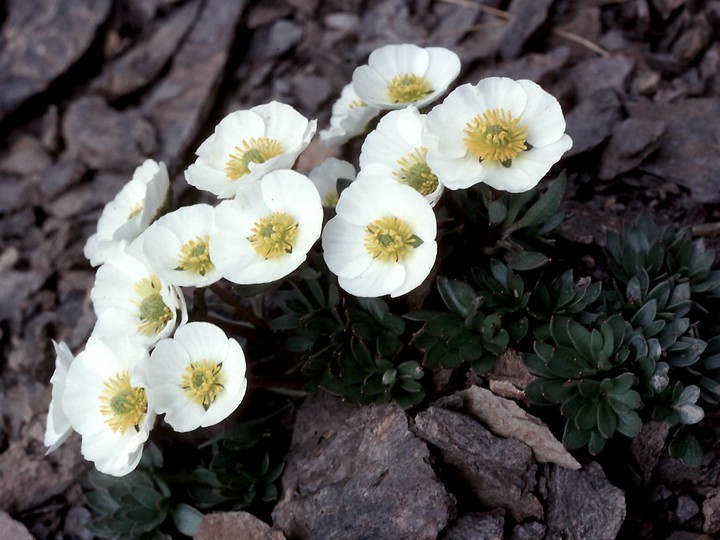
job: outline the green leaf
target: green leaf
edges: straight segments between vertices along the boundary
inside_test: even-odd
[[[572,421],[567,421],[565,427],[562,440],[563,444],[568,450],[572,450],[580,448],[586,445],[590,442],[591,432],[586,430],[579,430],[574,426]]]
[[[592,455],[596,455],[600,453],[603,449],[607,440],[597,431],[593,431],[590,436],[590,440],[588,443],[588,450]]]
[[[199,528],[204,516],[202,512],[191,506],[183,503],[180,503],[172,509],[171,514],[172,519],[175,526],[179,532],[187,536],[194,537],[198,532]]]
[[[630,411],[622,415],[618,414],[617,431],[628,437],[634,437],[642,430],[642,421],[638,414],[634,411]]]
[[[96,490],[86,494],[85,499],[89,507],[97,514],[111,514],[121,506],[107,491],[101,490]]]
[[[438,290],[446,306],[454,313],[462,319],[467,318],[470,314],[476,299],[478,295],[474,288],[466,283],[460,281],[448,279],[440,275],[437,279],[437,284]]]
[[[614,433],[617,427],[617,415],[610,405],[605,401],[600,401],[597,406],[597,423],[598,429],[604,438],[609,439]]]
[[[557,212],[565,192],[567,180],[565,173],[563,171],[551,184],[547,191],[536,201],[518,221],[508,227],[504,232],[505,237],[516,231],[529,226],[538,225],[550,218]]]
[[[551,259],[540,252],[532,251],[513,251],[508,254],[507,258],[508,266],[514,270],[525,271],[536,269],[541,267],[549,263]]]
[[[679,429],[672,438],[669,445],[669,452],[671,457],[678,458],[687,466],[692,467],[697,467],[701,465],[703,456],[702,447],[696,438],[684,429]]]
[[[394,384],[397,374],[397,370],[395,369],[388,369],[388,370],[384,372],[381,379],[383,384],[388,386]]]
[[[506,218],[508,213],[508,209],[506,205],[500,199],[492,201],[487,207],[488,211],[489,222],[494,225],[500,224]]]

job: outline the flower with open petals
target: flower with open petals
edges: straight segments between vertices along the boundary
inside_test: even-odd
[[[424,141],[428,149],[427,161],[442,183],[450,189],[466,188],[481,182],[499,190],[517,193],[531,190],[572,145],[572,141],[565,131],[565,122],[558,100],[531,81],[492,77],[480,81],[477,85],[465,84],[454,90],[443,102],[428,113]]]
[[[49,448],[46,453],[52,452],[64,442],[72,432],[72,428],[63,408],[62,402],[65,389],[67,372],[74,358],[71,352],[65,343],[57,343],[53,340],[53,344],[56,352],[55,370],[50,380],[52,387],[52,395],[47,418],[46,429],[44,437],[44,445]]]
[[[120,334],[131,336],[133,340],[149,348],[160,339],[169,336],[179,324],[183,324],[187,319],[187,311],[184,299],[180,290],[164,281],[149,266],[138,249],[138,243],[133,243],[128,247],[128,251],[114,256],[98,269],[91,295],[94,309],[98,319],[91,335],[98,337],[106,337]]]
[[[340,98],[333,104],[329,129],[319,131],[319,136],[322,143],[329,148],[335,148],[341,146],[351,139],[365,132],[370,121],[380,113],[380,109],[368,105],[357,96],[352,84],[348,84],[342,89]]]
[[[180,208],[163,216],[144,232],[138,240],[141,244],[145,257],[160,278],[173,285],[201,287],[209,285],[221,279],[221,275],[214,263],[214,257],[210,247],[211,239],[216,234],[215,219],[215,208],[207,204],[198,204]]]
[[[116,476],[126,475],[136,467],[141,457],[144,443],[147,439],[155,418],[146,388],[138,368],[140,364],[149,361],[147,350],[131,341],[126,335],[103,340],[90,336],[85,348],[69,366],[62,403],[64,410],[73,429],[82,436],[81,450],[84,457],[93,462],[100,472]]]
[[[423,145],[422,138],[426,117],[418,112],[417,108],[411,106],[405,109],[390,112],[382,118],[375,130],[368,134],[363,144],[359,159],[360,168],[364,172],[363,177],[375,176],[391,178],[402,184],[409,185],[425,197],[431,205],[435,204],[442,194],[443,186],[426,162],[427,149]]]
[[[196,153],[198,158],[185,172],[186,181],[199,189],[210,191],[222,198],[232,198],[240,190],[273,170],[290,168],[298,156],[308,145],[316,129],[316,120],[309,121],[289,105],[273,101],[247,110],[232,112],[217,125],[213,134],[201,144]]]
[[[126,184],[111,202],[106,205],[98,221],[97,232],[88,239],[83,253],[93,266],[100,265],[114,254],[121,251],[155,220],[160,216],[169,196],[169,178],[165,164],[148,159],[136,169],[131,180]]]
[[[356,174],[355,167],[349,162],[333,157],[329,157],[309,172],[308,176],[318,190],[324,207],[333,208],[336,206],[339,197],[337,185],[338,180],[350,182],[355,180]]]
[[[216,265],[223,277],[237,284],[254,284],[271,282],[287,275],[298,267],[306,258],[308,252],[320,235],[323,216],[322,204],[317,190],[307,177],[291,170],[284,170],[271,172],[251,189],[245,190],[233,200],[221,202],[216,211],[217,234],[211,239],[210,248]]]
[[[460,71],[460,60],[454,52],[441,47],[422,48],[412,44],[401,44],[380,47],[371,53],[367,65],[357,67],[353,73],[352,82],[355,91],[362,100],[370,105],[379,109],[397,109],[412,105],[421,107],[432,102],[445,92],[450,83],[456,78]]]
[[[245,376],[246,368],[244,353],[236,340],[227,338],[223,331],[215,325],[203,322],[191,322],[177,330],[173,338],[163,340],[157,344],[146,367],[146,374],[149,391],[154,397],[154,407],[157,414],[165,413],[165,421],[178,432],[186,432],[197,428],[214,425],[228,417],[238,406],[245,395],[247,384]]]
[[[424,197],[412,188],[390,180],[363,179],[362,169],[356,181],[342,192],[336,208],[337,215],[328,222],[323,232],[322,239],[325,260],[330,270],[338,276],[340,286],[348,292],[361,297],[375,297],[389,294],[394,297],[407,293],[422,283],[429,273],[435,261],[437,246],[435,240],[437,228],[434,212]]]

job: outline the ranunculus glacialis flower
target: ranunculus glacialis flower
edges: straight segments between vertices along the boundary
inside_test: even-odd
[[[419,113],[416,107],[410,106],[405,109],[392,111],[382,118],[375,130],[368,134],[362,146],[359,162],[364,178],[372,176],[389,178],[413,188],[426,198],[433,207],[442,194],[444,188],[426,161],[427,149],[423,146],[422,137],[426,119],[425,115]]]
[[[329,128],[320,131],[319,136],[322,143],[329,148],[335,148],[341,146],[351,139],[365,132],[371,120],[380,114],[380,109],[370,106],[358,97],[352,84],[347,84],[341,92],[340,98],[333,105]]]
[[[358,96],[366,103],[379,109],[397,109],[412,105],[421,107],[434,101],[445,92],[449,85],[459,74],[461,65],[458,56],[450,50],[440,47],[422,48],[412,44],[399,44],[380,47],[371,53],[367,64],[356,68],[352,77],[352,85]]]
[[[348,292],[358,297],[376,297],[388,294],[394,297],[407,293],[421,284],[428,275],[435,261],[437,250],[436,237],[437,227],[434,212],[424,197],[411,188],[391,180],[364,179],[362,169],[356,180],[342,192],[336,208],[336,216],[327,223],[321,237],[325,260],[330,270],[338,276],[339,285]]]
[[[50,380],[52,387],[52,395],[48,411],[44,441],[45,446],[48,448],[46,453],[50,453],[60,446],[68,437],[72,432],[72,428],[63,408],[63,398],[65,391],[66,379],[68,370],[74,357],[66,344],[62,342],[58,343],[52,341],[56,352],[55,370]]]
[[[354,181],[356,177],[356,171],[354,166],[350,162],[333,157],[329,157],[320,164],[311,170],[308,174],[308,178],[312,181],[319,193],[324,207],[333,208],[336,206],[339,196],[337,184],[339,180],[344,180],[350,182]]]
[[[196,153],[197,159],[185,172],[186,181],[197,188],[214,193],[220,198],[231,198],[242,189],[261,178],[270,171],[291,168],[300,153],[307,147],[316,130],[316,120],[310,121],[289,105],[275,101],[246,110],[236,111],[227,116],[217,125],[213,134],[201,144]]]
[[[306,176],[291,170],[270,172],[251,189],[245,190],[234,199],[220,203],[216,211],[217,234],[210,241],[210,249],[219,272],[228,280],[238,284],[254,284],[271,282],[286,276],[301,264],[320,235],[323,217],[322,204],[317,189]]]
[[[533,188],[572,145],[572,141],[565,131],[565,121],[558,101],[534,82],[527,80],[513,80],[508,78],[492,77],[481,80],[477,85],[465,84],[452,91],[443,102],[428,113],[423,140],[428,150],[427,162],[443,184],[450,189],[466,188],[482,182],[496,189],[516,193],[527,191]]]
[[[165,421],[178,432],[186,432],[202,427],[213,426],[226,418],[238,407],[244,396],[247,388],[245,356],[236,339],[228,339],[222,330],[216,326],[206,322],[191,322],[177,330],[173,338],[160,341],[153,351],[145,372],[148,383],[148,390],[153,396],[154,410],[159,414],[165,413]]]
[[[106,205],[98,221],[97,232],[89,238],[84,248],[84,254],[93,266],[98,266],[115,254],[122,251],[150,225],[161,213],[169,198],[169,178],[165,164],[148,159],[136,169],[131,180],[126,184],[111,202]]]
[[[140,460],[143,448],[155,419],[150,398],[138,367],[149,360],[147,349],[134,343],[126,336],[116,336],[105,340],[90,336],[83,352],[78,354],[68,369],[62,403],[71,427],[82,436],[81,451],[86,460],[92,461],[100,472],[115,476],[123,476],[134,470]]]

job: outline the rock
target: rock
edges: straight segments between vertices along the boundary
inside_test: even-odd
[[[613,130],[612,135],[603,153],[600,170],[598,177],[604,180],[610,180],[637,167],[641,163],[654,151],[658,148],[661,139],[665,132],[665,125],[663,121],[645,120],[629,118],[617,124]]]
[[[283,474],[281,497],[272,514],[274,522],[290,538],[362,538],[393,539],[397,538],[434,539],[447,524],[454,502],[428,463],[430,455],[427,446],[410,431],[408,417],[397,404],[371,405],[360,408],[342,403],[337,399],[324,394],[308,398],[298,411],[287,465]]]
[[[195,141],[201,129],[201,125],[213,105],[214,96],[220,84],[231,47],[236,35],[236,28],[246,4],[245,0],[230,2],[223,0],[208,0],[204,5],[195,24],[173,59],[172,66],[167,75],[154,89],[143,105],[143,109],[158,131],[160,150],[156,159],[164,161],[171,171],[179,165],[178,161]]]
[[[525,397],[525,388],[535,378],[527,369],[522,360],[522,353],[512,348],[508,348],[499,355],[493,368],[492,372],[488,375],[490,390],[497,395],[510,399],[517,400],[523,400]]]
[[[63,192],[69,187],[77,183],[81,180],[87,169],[83,163],[76,158],[68,157],[56,162],[45,170],[41,178],[39,186],[41,192],[43,196],[51,199]]]
[[[439,19],[433,29],[433,45],[454,49],[464,34],[462,29],[474,25],[482,12],[471,4],[466,5],[456,4],[447,2],[438,2],[433,5],[433,14]]]
[[[267,58],[279,57],[293,48],[299,43],[303,36],[303,28],[294,22],[285,19],[281,19],[274,22],[270,30],[267,42],[263,50],[264,56]]]
[[[649,482],[653,471],[657,465],[663,452],[670,427],[667,422],[648,421],[644,424],[639,434],[631,440],[631,451],[642,473],[645,483]]]
[[[708,493],[706,496],[702,506],[702,512],[704,517],[703,532],[714,535],[720,531],[720,489],[716,488]]]
[[[295,93],[301,107],[309,111],[314,111],[318,110],[319,106],[329,98],[333,89],[326,78],[310,75],[299,77],[294,84]]]
[[[452,523],[439,538],[442,540],[465,540],[469,539],[478,540],[504,540],[504,519],[502,515],[495,515],[491,513],[471,513],[462,516]]]
[[[631,102],[626,105],[630,117],[643,120],[656,120],[660,117],[666,124],[666,132],[661,141],[658,150],[640,165],[641,170],[690,189],[694,201],[704,204],[720,202],[720,155],[717,151],[719,137],[716,124],[706,120],[720,116],[720,98],[719,97],[688,99],[673,103],[657,103]]]
[[[610,484],[600,466],[596,462],[592,462],[582,470],[576,471],[553,466],[547,482],[547,525],[548,529],[547,538],[591,538],[595,540],[615,540],[626,515],[625,497],[623,491]]]
[[[714,540],[711,536],[704,534],[686,531],[676,531],[671,534],[666,540]]]
[[[668,20],[672,13],[680,7],[685,4],[685,0],[651,0],[653,5],[660,15],[663,20]]]
[[[61,0],[11,0],[3,5],[8,12],[0,38],[2,53],[0,57],[0,119],[8,113],[16,109],[29,98],[46,90],[49,84],[76,62],[87,50],[95,38],[99,28],[107,18],[112,4],[112,0],[80,0],[68,2]]]
[[[33,185],[33,180],[29,178],[23,179],[11,175],[7,175],[0,173],[0,213],[6,213],[26,207]]]
[[[88,527],[92,521],[92,513],[86,508],[82,506],[73,506],[68,510],[63,531],[66,536],[75,540],[93,540],[94,536],[90,531]]]
[[[674,44],[672,48],[672,54],[682,62],[689,64],[693,62],[709,46],[713,39],[711,25],[704,13],[693,17],[690,27],[686,28]]]
[[[7,154],[0,162],[0,171],[9,174],[19,176],[26,176],[35,173],[39,173],[49,166],[52,162],[51,158],[43,148],[40,140],[30,135],[20,135],[10,146],[7,150]]]
[[[510,540],[542,540],[546,538],[546,528],[542,523],[536,522],[524,522],[526,523],[519,524],[514,528]]]
[[[499,48],[500,56],[506,60],[516,58],[522,50],[525,44],[547,19],[549,9],[554,0],[512,0],[508,9],[512,17],[504,32]]]
[[[92,169],[121,172],[132,171],[146,159],[157,151],[157,143],[154,129],[138,112],[131,109],[120,112],[110,107],[103,98],[96,96],[80,97],[67,108],[63,119],[62,130],[68,149],[69,156],[78,157]]]
[[[621,118],[620,102],[614,90],[608,88],[599,91],[583,101],[566,116],[567,129],[566,130],[573,140],[573,147],[564,155],[565,159],[592,149],[599,145],[609,136]]]
[[[462,407],[496,435],[521,441],[532,449],[536,461],[544,463],[554,463],[564,467],[576,470],[582,467],[555,437],[544,423],[539,419],[529,414],[513,401],[496,395],[490,391],[478,386],[474,386],[448,397],[437,401],[435,405]]]
[[[439,455],[447,470],[452,471],[460,483],[467,487],[479,504],[493,508],[502,507],[508,510],[516,520],[521,521],[530,518],[542,518],[543,508],[533,493],[535,486],[536,466],[532,458],[532,453],[528,446],[516,440],[496,437],[476,420],[461,413],[432,406],[415,417],[415,425],[417,434],[438,448]]]
[[[161,70],[177,50],[180,43],[197,17],[200,5],[200,0],[194,0],[173,11],[167,18],[156,25],[148,29],[147,38],[142,40],[119,57],[106,64],[101,74],[93,84],[93,88],[103,93],[108,99],[113,100],[139,89],[154,81]]]
[[[31,270],[22,271],[8,270],[0,274],[0,321],[16,317],[21,317],[23,307],[27,305],[28,299],[31,295],[40,289],[45,281],[45,276],[38,272]]]
[[[33,540],[34,536],[30,534],[26,527],[20,523],[16,521],[4,511],[0,510],[0,540]]]
[[[686,495],[678,496],[677,507],[675,512],[677,518],[680,523],[683,523],[691,519],[699,513],[700,509],[697,503],[690,497]]]
[[[240,538],[244,540],[285,540],[285,535],[280,531],[274,530],[267,524],[251,514],[241,511],[234,512],[216,512],[205,515],[193,540],[232,540]]]
[[[568,76],[574,83],[577,97],[581,105],[585,99],[594,99],[598,92],[604,90],[615,90],[618,94],[623,94],[630,76],[634,69],[635,63],[632,59],[622,55],[618,55],[607,58],[603,57],[596,57],[581,62],[569,70]]]
[[[516,60],[505,62],[498,66],[488,68],[484,67],[471,73],[472,80],[479,80],[486,77],[495,76],[502,76],[517,79],[529,79],[541,85],[545,82],[554,78],[569,58],[569,49],[565,47],[560,47],[546,54],[537,53],[524,55]]]

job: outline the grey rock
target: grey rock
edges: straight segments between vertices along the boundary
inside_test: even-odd
[[[93,84],[93,88],[99,91],[112,100],[130,93],[154,81],[161,70],[167,63],[175,52],[191,26],[196,19],[200,4],[200,0],[194,0],[173,11],[167,20],[159,22],[157,26],[150,29],[149,36],[131,48],[119,57],[106,64],[101,74]]]
[[[152,126],[138,112],[131,109],[120,112],[109,106],[104,99],[98,96],[80,97],[68,107],[63,119],[62,130],[68,149],[69,156],[78,157],[91,168],[106,171],[131,172],[147,158],[155,153],[157,149],[156,135]]]
[[[607,57],[600,57],[592,58],[581,62],[569,70],[568,77],[573,81],[578,99],[581,102],[594,96],[598,91],[611,89],[620,94],[624,93],[626,86],[635,66],[635,61],[622,55]]]
[[[21,316],[21,310],[27,303],[29,296],[39,290],[45,280],[45,276],[38,272],[32,271],[22,271],[8,270],[0,274],[0,321],[15,317]]]
[[[546,528],[541,522],[525,522],[516,526],[513,530],[510,540],[542,540],[546,538]]]
[[[535,33],[546,20],[548,15],[548,11],[554,0],[513,0],[509,6],[508,10],[513,16],[506,28],[500,43],[499,51],[502,58],[508,60],[516,57],[519,55],[528,39]]]
[[[689,520],[695,516],[700,512],[700,508],[696,502],[690,497],[686,495],[683,495],[678,498],[676,510],[676,516],[679,522],[683,523]]]
[[[18,107],[29,98],[47,89],[48,85],[71,66],[83,55],[94,40],[99,27],[107,19],[112,4],[111,0],[79,0],[68,2],[61,0],[10,0],[7,4],[8,15],[0,35],[2,50],[0,57],[0,118]]]
[[[341,403],[338,399],[322,395],[308,398],[298,411],[287,465],[283,474],[281,497],[272,514],[274,522],[290,538],[313,538],[434,539],[447,524],[454,501],[436,477],[429,463],[428,447],[410,431],[407,414],[396,404],[372,405],[361,408]]]
[[[30,533],[24,525],[19,522],[14,520],[11,516],[0,509],[0,529],[2,538],[16,540],[33,540],[34,536]]]
[[[653,471],[657,465],[661,455],[665,447],[665,444],[670,428],[667,422],[648,421],[644,424],[639,434],[631,441],[631,450],[642,473],[645,482],[649,482]]]
[[[245,0],[230,2],[223,0],[208,0],[203,6],[196,23],[173,59],[172,66],[167,75],[154,89],[143,105],[143,109],[156,127],[160,144],[158,160],[164,161],[171,171],[178,165],[179,160],[199,134],[202,124],[213,105],[213,98],[220,84],[239,20],[246,4]]]
[[[0,162],[0,171],[11,175],[24,176],[40,172],[51,164],[52,160],[49,154],[44,150],[40,140],[30,135],[21,135],[8,148],[7,153]]]
[[[496,437],[476,420],[464,414],[432,406],[415,417],[416,432],[427,441],[437,447],[441,460],[471,492],[479,503],[485,506],[506,508],[519,522],[528,518],[541,518],[544,510],[534,494],[536,467],[532,457],[532,452],[528,446],[516,440]]]
[[[280,56],[289,51],[299,43],[303,36],[304,31],[300,25],[288,20],[280,19],[275,22],[270,29],[268,40],[263,49],[264,55],[268,58],[272,58]]]
[[[613,130],[612,135],[603,153],[600,171],[598,177],[605,180],[612,179],[637,167],[654,151],[658,148],[661,139],[665,132],[665,125],[663,121],[644,120],[633,118],[628,118],[617,124]]]
[[[486,513],[470,513],[462,516],[452,523],[439,538],[443,540],[503,540],[504,536],[504,519],[502,515],[497,515]]]
[[[626,104],[630,117],[645,120],[654,120],[661,118],[666,124],[667,128],[657,151],[640,165],[641,170],[690,189],[693,199],[699,203],[720,203],[720,154],[716,151],[720,140],[720,129],[716,123],[707,120],[720,117],[720,98],[710,98],[688,99],[673,103],[647,103],[633,102]]]
[[[704,517],[703,532],[710,534],[715,534],[720,532],[720,489],[716,488],[707,494],[702,506],[702,512]]]
[[[567,115],[566,120],[567,126],[566,130],[573,140],[573,147],[563,156],[566,158],[583,153],[596,147],[609,137],[616,125],[621,120],[621,109],[619,100],[614,90],[610,89],[604,89],[597,92],[589,98],[584,100]]]
[[[240,538],[244,540],[285,540],[285,536],[281,531],[273,529],[267,524],[251,514],[241,511],[234,512],[216,512],[205,515],[193,540],[234,540]]]
[[[40,181],[39,188],[44,197],[52,198],[58,195],[64,191],[69,187],[79,182],[86,171],[86,166],[77,159],[71,158],[65,158],[53,164],[44,171]]]
[[[547,516],[548,538],[591,538],[595,540],[615,540],[626,515],[625,497],[623,491],[611,485],[600,466],[592,461],[587,467],[579,471],[574,471],[554,466],[548,479]]]

